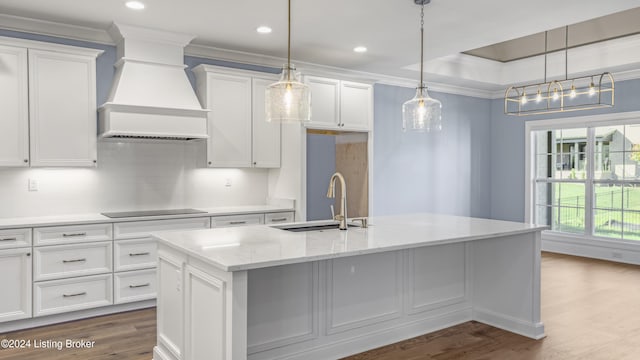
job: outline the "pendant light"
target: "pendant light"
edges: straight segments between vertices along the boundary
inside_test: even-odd
[[[442,106],[441,102],[430,97],[427,92],[427,88],[423,80],[424,46],[424,5],[430,3],[430,0],[414,0],[415,4],[421,5],[420,39],[421,43],[420,74],[420,81],[419,85],[416,89],[416,94],[414,98],[404,103],[402,109],[403,131],[409,129],[418,132],[440,131],[442,127],[441,118],[441,110]]]
[[[287,63],[283,65],[283,69],[280,79],[267,87],[265,95],[266,120],[269,122],[298,123],[310,121],[311,111],[311,95],[309,87],[300,81],[300,74],[295,71],[295,67],[291,62],[291,0],[288,0],[288,52]]]

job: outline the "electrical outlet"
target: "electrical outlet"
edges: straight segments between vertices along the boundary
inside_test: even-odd
[[[623,258],[623,254],[620,252],[612,252],[612,257],[616,259],[621,259]]]
[[[29,179],[28,182],[28,191],[35,192],[33,191],[38,191],[38,183],[36,179]]]
[[[225,187],[230,187],[232,186],[232,182],[230,178],[226,178],[225,181]]]

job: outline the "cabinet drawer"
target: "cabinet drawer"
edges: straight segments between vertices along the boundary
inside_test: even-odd
[[[65,278],[69,277],[91,275],[110,272],[112,268],[112,242],[99,242],[101,243],[80,244],[39,247],[34,247],[34,280],[38,281]]]
[[[149,238],[147,239],[143,239],[116,241],[114,245],[114,271],[126,271],[139,269],[152,268],[157,267],[157,244],[155,240]]]
[[[84,242],[93,242],[97,241],[112,240],[112,224],[90,224],[88,225],[82,225],[62,226],[35,228],[34,231],[34,245],[49,245],[64,244]]]
[[[152,299],[156,298],[156,273],[155,269],[150,269],[148,270],[143,270],[119,273],[114,274],[114,303],[118,304],[122,303]]]
[[[116,240],[123,239],[148,238],[152,232],[175,230],[204,229],[210,227],[210,221],[208,217],[196,218],[177,219],[163,220],[152,220],[146,221],[124,222],[114,224],[114,236]]]
[[[6,230],[0,230],[0,249],[4,249],[26,247],[30,247],[32,242],[32,236],[31,229],[8,229]]]
[[[277,213],[269,213],[265,214],[265,223],[267,224],[282,223],[287,223],[294,222],[294,212],[279,212]]]
[[[34,283],[34,316],[39,316],[85,309],[108,305],[112,304],[112,274],[105,274],[71,279],[57,280]]]
[[[219,227],[223,227],[244,226],[249,225],[264,224],[264,214],[248,214],[246,215],[220,216],[214,217],[211,218],[211,228]]]

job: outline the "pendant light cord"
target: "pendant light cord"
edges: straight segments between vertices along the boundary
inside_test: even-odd
[[[547,63],[548,45],[548,31],[545,31],[545,39],[544,58],[544,83],[548,82],[547,81]]]
[[[288,48],[287,69],[287,81],[290,81],[291,65],[291,57],[290,52],[291,54],[291,0],[288,0]]]
[[[565,80],[568,80],[568,48],[569,28],[568,24],[565,28]]]
[[[423,74],[424,52],[424,2],[423,0],[421,7],[421,26],[420,30],[421,36],[421,47],[420,68],[420,94],[422,95],[423,90],[424,86],[423,78]]]

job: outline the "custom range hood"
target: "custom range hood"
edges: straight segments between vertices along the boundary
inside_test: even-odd
[[[195,36],[180,34],[114,23],[108,31],[116,43],[118,60],[115,65],[116,71],[108,101],[99,108],[99,138],[174,140],[195,140],[208,138],[207,131],[207,109],[202,108],[185,72],[184,57],[184,48]]]

